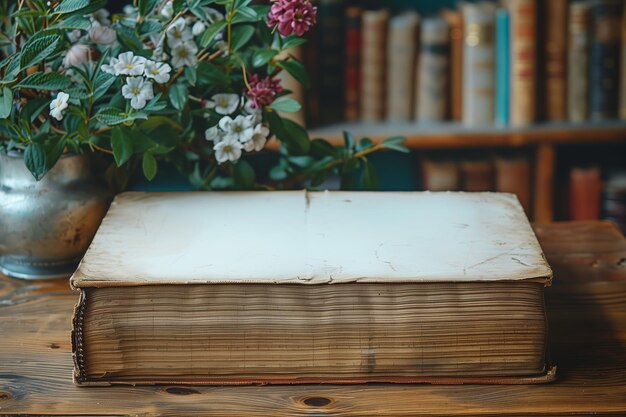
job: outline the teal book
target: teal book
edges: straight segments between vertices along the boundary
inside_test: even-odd
[[[496,13],[496,80],[495,99],[496,110],[495,118],[497,124],[508,125],[510,119],[510,19],[509,12],[505,9],[499,9]]]

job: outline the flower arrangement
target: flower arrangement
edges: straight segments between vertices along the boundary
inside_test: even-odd
[[[281,84],[278,74],[284,71],[306,87],[310,84],[304,65],[288,52],[306,41],[302,37],[316,22],[316,9],[309,0],[274,0],[265,5],[251,4],[251,0],[137,0],[121,13],[112,15],[105,9],[105,0],[0,0],[0,147],[6,151],[15,150],[23,152],[25,164],[38,180],[55,164],[64,151],[79,153],[89,149],[108,158],[107,178],[113,182],[140,164],[147,179],[155,178],[158,159],[173,163],[197,187],[203,189],[254,189],[287,188],[295,185],[320,186],[329,173],[340,174],[343,189],[376,189],[376,173],[367,158],[369,154],[384,148],[406,152],[402,138],[394,137],[377,144],[366,138],[356,142],[349,133],[344,133],[345,145],[337,147],[322,139],[311,140],[304,128],[283,115],[300,110],[300,105]],[[253,168],[247,157],[263,150],[269,140],[280,140],[280,150],[274,164],[264,172]]]

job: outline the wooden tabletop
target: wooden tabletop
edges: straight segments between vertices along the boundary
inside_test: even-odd
[[[544,385],[518,386],[452,386],[381,384],[353,386],[321,385],[220,387],[170,386],[142,387],[76,387],[71,383],[72,365],[70,341],[70,319],[77,296],[64,280],[31,282],[0,277],[0,414],[139,415],[297,416],[462,415],[558,415],[573,414],[626,415],[626,239],[609,223],[603,222],[540,224],[535,229],[555,273],[553,286],[545,289],[551,340],[551,362],[557,365],[557,382]]]

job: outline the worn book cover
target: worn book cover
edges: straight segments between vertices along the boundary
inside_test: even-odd
[[[433,122],[442,121],[446,119],[449,82],[448,81],[449,49],[449,28],[447,23],[442,17],[431,17],[423,20],[421,30],[421,42],[416,82],[418,85],[416,93],[416,102],[415,115],[418,120],[424,122]]]

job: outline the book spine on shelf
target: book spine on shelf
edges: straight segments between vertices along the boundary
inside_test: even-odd
[[[530,162],[528,158],[524,156],[499,156],[494,159],[495,177],[495,191],[502,192],[512,193],[516,195],[527,214],[530,214],[531,194],[531,173]]]
[[[343,95],[344,83],[344,24],[345,6],[343,0],[319,0],[317,4],[319,28],[318,33],[318,47],[321,51],[318,55],[319,87],[320,124],[327,124],[342,121],[344,112],[344,99]]]
[[[509,0],[509,7],[511,23],[511,104],[510,115],[511,125],[518,126],[530,124],[535,121],[536,111],[536,49],[537,13],[535,0]]]
[[[596,220],[600,218],[601,192],[601,175],[599,166],[591,167],[573,167],[570,171],[569,204],[570,220]]]
[[[464,24],[463,75],[463,124],[470,126],[479,126],[494,123],[494,43],[495,5],[490,2],[475,3],[462,3],[462,9]]]
[[[418,40],[419,15],[414,12],[407,12],[389,19],[388,38],[386,80],[386,118],[390,120],[410,120],[413,115],[413,100],[416,55]]]
[[[494,188],[494,167],[492,161],[488,159],[478,158],[461,161],[460,166],[462,185],[462,190],[465,191],[475,192],[482,191],[492,191]]]
[[[424,190],[437,191],[455,191],[460,189],[460,176],[458,162],[452,159],[445,159],[423,158],[421,161],[422,185]]]
[[[618,114],[618,104],[619,92],[618,88],[619,72],[619,57],[620,49],[622,0],[595,0],[591,6],[591,32],[589,88],[589,109],[591,120],[602,120],[616,118]]]
[[[354,121],[359,119],[360,79],[360,64],[361,42],[361,15],[362,11],[360,7],[351,6],[347,8],[346,13],[345,54],[346,54],[345,63],[345,117],[346,121]]]
[[[569,5],[568,39],[567,63],[568,67],[567,76],[567,106],[568,120],[576,122],[585,121],[588,117],[588,93],[589,79],[588,74],[589,62],[589,3],[585,2],[575,2]]]
[[[546,38],[544,43],[545,65],[544,71],[545,75],[545,86],[544,90],[546,102],[546,116],[547,120],[556,121],[566,119],[566,54],[567,32],[567,0],[551,0],[545,2],[545,18],[544,23]]]
[[[361,119],[368,121],[378,121],[384,119],[386,106],[385,100],[386,70],[387,27],[390,13],[386,10],[378,10],[376,11],[363,11],[362,16],[362,37],[361,60]]]
[[[421,43],[418,67],[417,83],[419,83],[416,107],[416,118],[421,121],[443,121],[446,117],[447,102],[446,104],[448,84],[447,73],[449,50],[449,29],[445,19],[438,17],[423,19],[421,31]]]
[[[616,224],[621,229],[622,233],[626,233],[626,172],[622,169],[615,171],[610,169],[607,175],[606,182],[604,186],[602,198],[602,215],[603,219],[609,220]]]
[[[622,17],[621,34],[621,52],[620,75],[619,83],[620,87],[620,96],[619,100],[620,102],[619,117],[622,119],[626,119],[626,6],[623,11]]]
[[[447,9],[442,12],[442,17],[447,21],[449,28],[450,49],[448,71],[449,82],[448,93],[448,115],[451,120],[462,121],[462,110],[463,102],[462,98],[463,66],[463,19],[460,11]]]
[[[496,123],[503,125],[507,125],[511,119],[509,114],[510,106],[510,19],[508,10],[501,8],[496,11],[496,93],[495,100],[496,112],[495,117]]]

